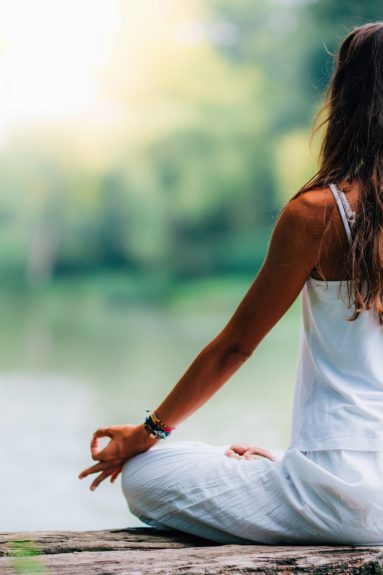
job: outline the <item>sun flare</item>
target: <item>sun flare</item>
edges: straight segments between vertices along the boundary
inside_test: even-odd
[[[57,119],[63,119],[67,116],[80,113],[97,98],[100,87],[100,70],[108,59],[112,44],[110,39],[118,26],[118,2],[114,0],[67,0],[63,1],[41,0],[12,0],[12,2],[0,1],[0,135],[4,137],[13,126],[21,123]]]

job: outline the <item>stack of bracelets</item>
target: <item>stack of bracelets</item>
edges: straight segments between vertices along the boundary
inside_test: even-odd
[[[154,438],[161,439],[166,439],[175,428],[170,426],[165,425],[159,418],[155,411],[152,411],[146,418],[144,422],[144,426],[149,435]],[[145,410],[148,412],[150,410]]]

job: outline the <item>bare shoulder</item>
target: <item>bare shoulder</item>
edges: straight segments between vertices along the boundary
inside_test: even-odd
[[[330,189],[330,187],[313,189],[302,194],[286,203],[281,212],[279,217],[280,225],[284,225],[289,227],[293,227],[301,232],[304,231],[308,234],[312,234],[316,236],[323,232],[333,212],[336,202]]]

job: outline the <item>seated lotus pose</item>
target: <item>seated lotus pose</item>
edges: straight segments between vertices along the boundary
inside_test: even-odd
[[[356,26],[341,42],[321,113],[326,112],[318,172],[282,207],[273,230],[263,265],[227,324],[198,355],[161,404],[139,425],[124,425],[98,429],[91,440],[91,454],[96,463],[81,473],[80,478],[96,473],[91,490],[108,477],[113,481],[121,473],[122,490],[132,514],[156,528],[173,528],[223,543],[383,545],[383,21]],[[292,418],[292,434],[287,450],[276,450],[241,444],[217,446],[198,441],[163,440],[210,398],[253,355],[258,345],[300,294],[302,313],[298,366]],[[105,436],[111,439],[105,448],[98,448],[98,439]]]

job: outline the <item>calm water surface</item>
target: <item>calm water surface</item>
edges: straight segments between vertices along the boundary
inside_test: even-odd
[[[0,359],[2,473],[0,480],[0,530],[99,529],[141,524],[129,512],[117,481],[114,485],[105,482],[93,493],[88,490],[90,480],[77,480],[78,471],[92,464],[88,448],[91,434],[97,427],[123,423],[140,423],[147,409],[155,408],[181,376],[199,352],[225,325],[249,285],[243,284],[226,296],[218,295],[203,299],[192,295],[170,305],[126,304],[115,298],[101,298],[89,292],[51,297],[28,298],[0,296],[0,309],[2,320]],[[241,440],[271,448],[286,448],[289,442],[290,422],[297,353],[299,322],[299,299],[261,344],[252,357],[210,401],[177,429],[170,441],[189,439],[209,442],[218,445]]]

